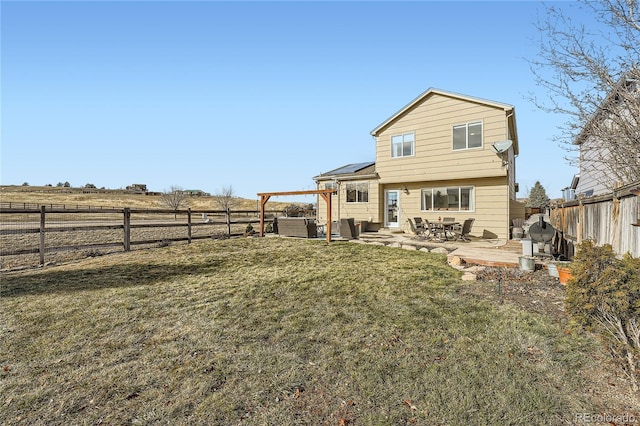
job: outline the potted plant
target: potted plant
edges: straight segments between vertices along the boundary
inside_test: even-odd
[[[568,281],[572,276],[571,269],[571,262],[566,261],[562,261],[557,263],[557,266],[558,276],[561,284],[566,285]]]

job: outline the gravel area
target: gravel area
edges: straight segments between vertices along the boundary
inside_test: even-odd
[[[565,320],[564,301],[566,290],[565,286],[560,283],[558,278],[550,276],[546,269],[539,269],[529,272],[524,272],[517,268],[485,267],[476,272],[476,281],[478,285],[473,288],[473,293],[481,294],[485,297],[497,300],[506,301],[522,307],[528,311],[540,313],[548,315],[559,321]]]

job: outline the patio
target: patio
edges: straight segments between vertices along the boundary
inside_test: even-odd
[[[433,251],[446,254],[450,261],[457,257],[465,264],[469,265],[510,267],[519,268],[519,258],[522,254],[522,247],[520,241],[514,240],[504,240],[471,238],[471,241],[446,241],[440,242],[423,239],[412,234],[391,232],[384,230],[376,232],[367,232],[361,233],[358,239],[349,241],[363,243],[384,245],[412,250]]]

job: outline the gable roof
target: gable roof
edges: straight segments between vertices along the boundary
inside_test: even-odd
[[[381,132],[387,128],[400,118],[404,116],[416,106],[429,97],[435,94],[465,101],[484,105],[504,110],[506,113],[511,111],[510,120],[510,130],[514,145],[514,153],[517,155],[519,151],[515,121],[515,107],[512,105],[457,93],[434,88],[429,88],[424,92],[371,131],[370,134],[375,137]]]
[[[610,110],[609,106],[617,104],[621,95],[626,92],[631,94],[632,97],[639,97],[640,90],[639,86],[640,72],[632,70],[621,77],[609,91],[588,119],[579,133],[573,141],[573,145],[581,145],[588,137],[593,128],[598,124],[596,123],[604,118]]]
[[[314,177],[315,180],[321,180],[325,179],[339,176],[343,178],[348,177],[361,177],[371,175],[375,175],[375,162],[364,162],[360,163],[348,164],[344,166],[337,168]]]

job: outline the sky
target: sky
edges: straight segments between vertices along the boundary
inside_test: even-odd
[[[93,1],[4,1],[0,2],[1,83],[0,180],[3,185],[42,185],[69,182],[74,188],[90,184],[115,190],[136,183],[147,184],[150,191],[165,191],[173,187],[217,193],[230,186],[238,197],[257,199],[256,193],[315,189],[314,176],[348,164],[375,160],[375,141],[369,132],[426,90],[433,88],[515,105],[520,151],[515,170],[521,198],[540,180],[550,198],[559,198],[577,170],[566,161],[567,152],[553,139],[565,118],[540,111],[528,100],[530,93],[540,94],[528,62],[537,55],[540,37],[534,25],[546,4],[531,1],[467,2],[335,2]],[[570,7],[570,2],[551,3],[555,7]]]

